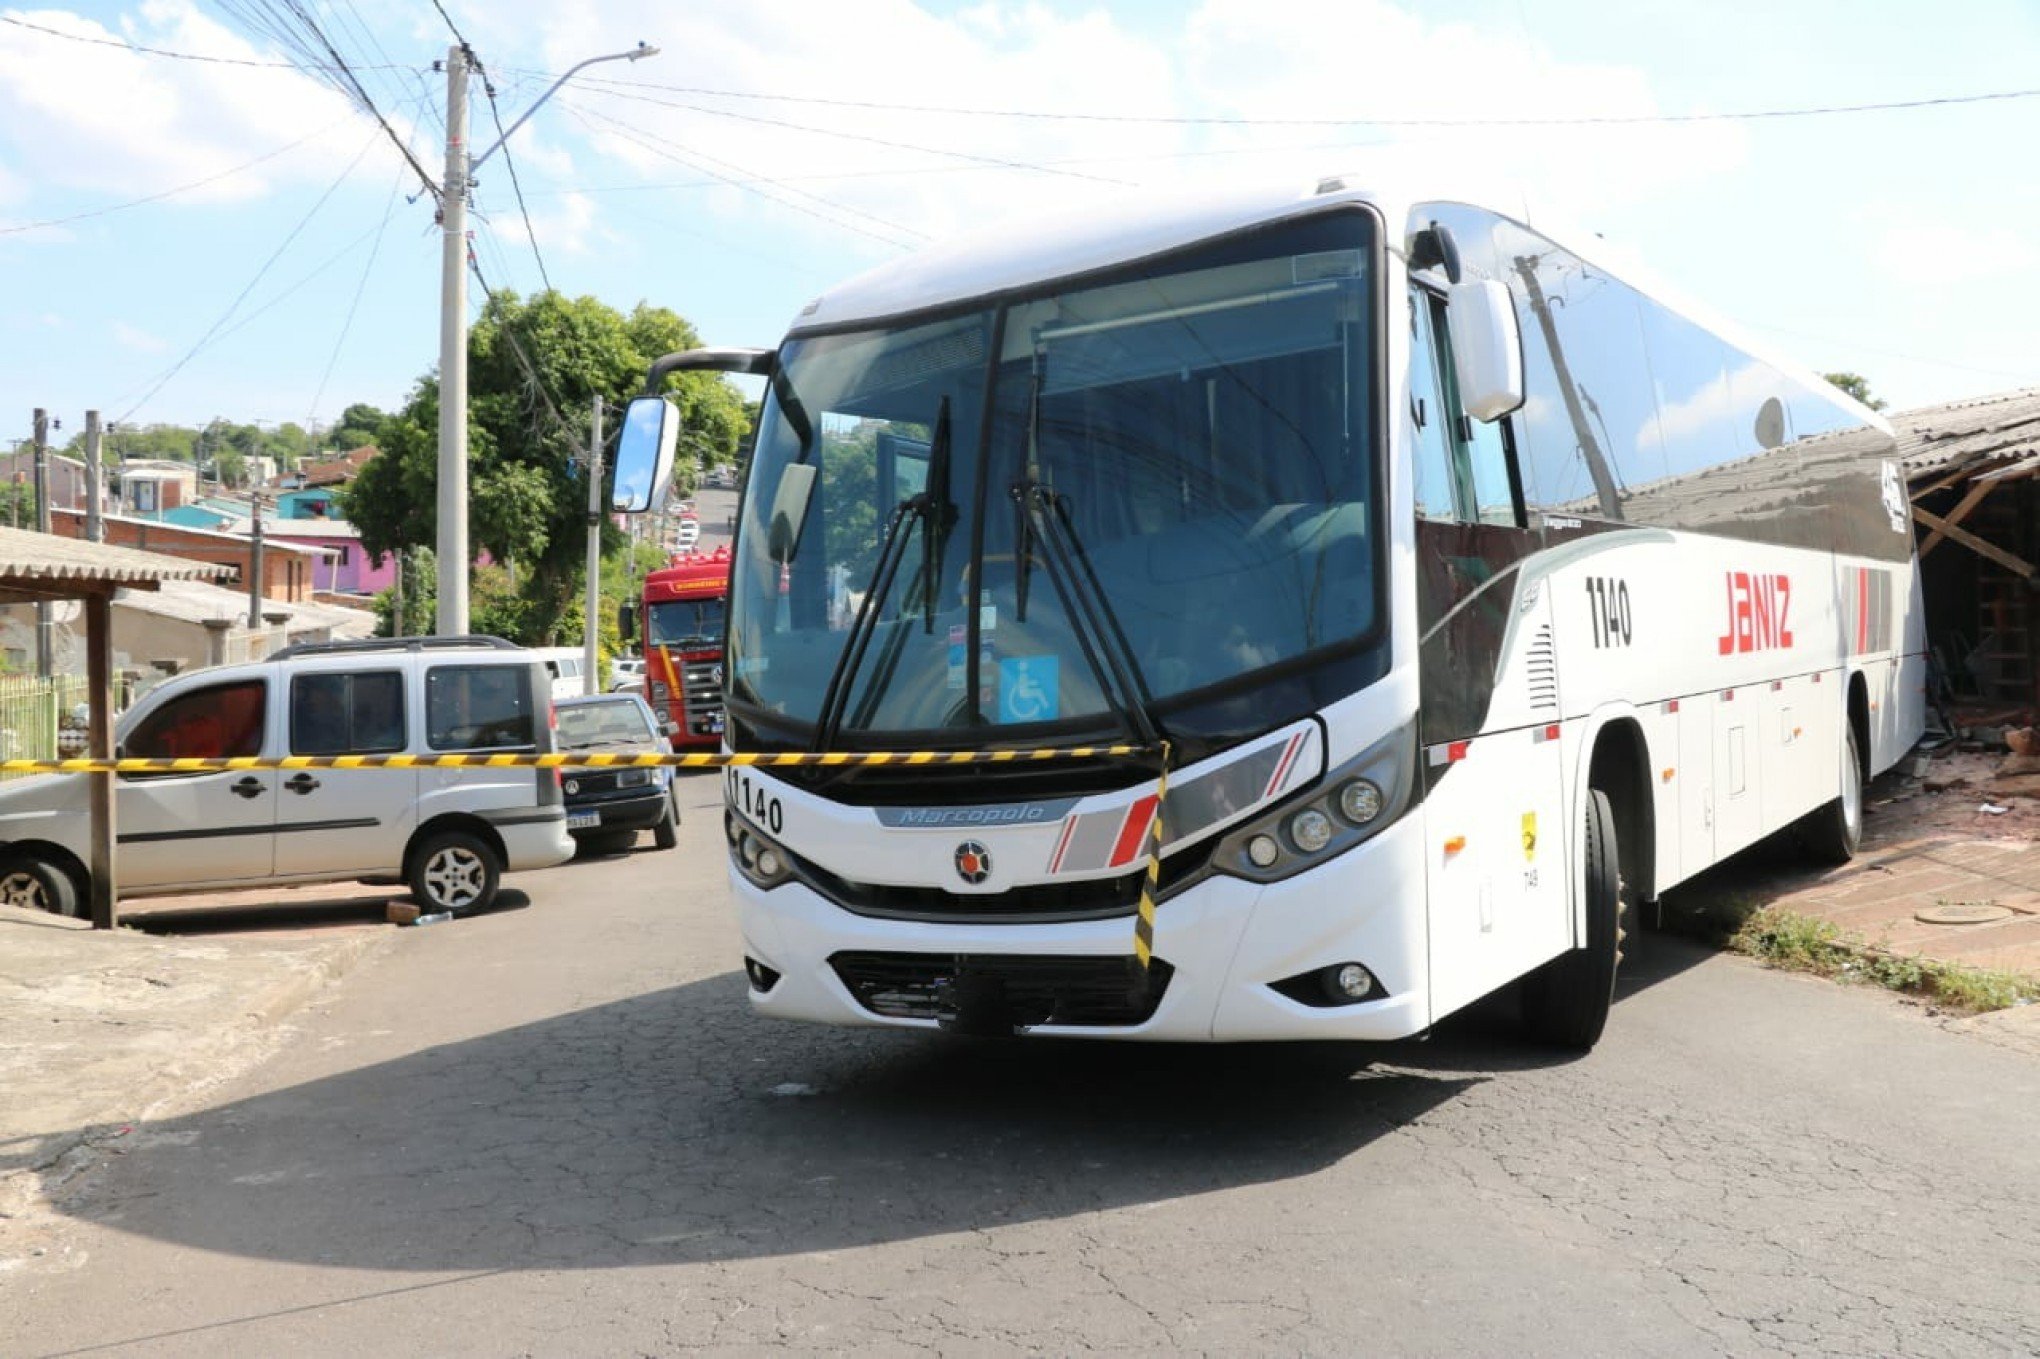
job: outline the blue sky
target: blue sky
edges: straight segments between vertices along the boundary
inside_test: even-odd
[[[533,225],[528,235],[500,153],[476,190],[478,256],[491,285],[529,292],[541,281],[626,308],[642,299],[678,310],[713,344],[771,345],[803,304],[834,281],[974,224],[1228,178],[1469,169],[1524,185],[1532,204],[1604,234],[1776,351],[1818,370],[1854,369],[1897,408],[2040,383],[2040,180],[2028,168],[2040,135],[2040,97],[1805,117],[1587,124],[1527,120],[1685,116],[1998,94],[2040,87],[2040,7],[2031,0],[1637,3],[1224,0],[1123,4],[786,0],[751,6],[674,5],[668,0],[443,1],[488,68],[506,124],[574,61],[651,41],[661,56],[589,68],[509,143]],[[22,438],[38,404],[75,429],[95,406],[110,420],[330,420],[354,400],[392,407],[438,358],[439,248],[428,201],[384,132],[323,83],[292,69],[243,64],[293,56],[257,28],[268,0],[0,7],[0,15],[73,37],[0,22],[0,436]],[[308,6],[428,171],[438,174],[448,26],[429,0],[337,0]],[[122,50],[108,39],[221,59],[200,63]],[[1367,119],[1481,120],[1455,129],[1347,121]],[[477,88],[474,144],[496,138]]]

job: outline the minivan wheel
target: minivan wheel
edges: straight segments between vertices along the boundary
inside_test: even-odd
[[[0,904],[45,911],[60,915],[75,917],[81,915],[81,899],[76,884],[62,868],[29,854],[16,853],[0,858]]]
[[[499,885],[501,866],[494,851],[478,837],[463,831],[445,831],[432,836],[415,850],[408,878],[414,899],[428,912],[449,912],[460,916],[484,911],[493,901]]]

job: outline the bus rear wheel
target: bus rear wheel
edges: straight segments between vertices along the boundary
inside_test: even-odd
[[[1608,798],[1600,789],[1590,789],[1587,798],[1583,887],[1586,899],[1586,944],[1549,961],[1522,979],[1520,997],[1525,1027],[1537,1041],[1581,1052],[1592,1048],[1602,1034],[1611,1005],[1624,931],[1625,902],[1622,887],[1618,838]]]
[[[1809,854],[1821,864],[1835,866],[1847,863],[1853,858],[1860,844],[1863,820],[1863,785],[1859,747],[1853,723],[1844,725],[1844,756],[1840,773],[1841,785],[1838,797],[1807,816],[1799,828],[1799,838]]]

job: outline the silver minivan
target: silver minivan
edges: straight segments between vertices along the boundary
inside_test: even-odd
[[[116,882],[122,894],[149,895],[353,879],[406,882],[424,911],[466,914],[488,908],[505,871],[548,867],[572,856],[559,774],[554,769],[429,767],[410,769],[273,769],[121,774],[116,781]],[[116,732],[117,754],[134,758],[551,752],[554,744],[550,673],[534,653],[494,637],[433,637],[296,645],[260,661],[192,671],[159,685],[122,718]],[[0,901],[77,915],[89,901],[88,777],[47,775],[0,785]]]

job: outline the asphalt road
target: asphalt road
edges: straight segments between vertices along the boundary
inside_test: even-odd
[[[608,1354],[801,1348],[978,1353],[1114,1350],[1436,1354],[2002,1354],[2040,1351],[2040,1061],[1943,1030],[1881,996],[1788,976],[1655,937],[1592,1057],[1560,1062],[1514,1038],[1502,1005],[1459,1018],[1426,1043],[1349,1047],[1178,1048],[964,1039],[771,1024],[748,1014],[723,889],[715,778],[688,782],[682,846],[514,877],[528,905],[404,935],[397,949],[325,993],[276,1056],[196,1112],[155,1123],[89,1178],[69,1205],[75,1267],[0,1277],[0,1350],[10,1354]]]

